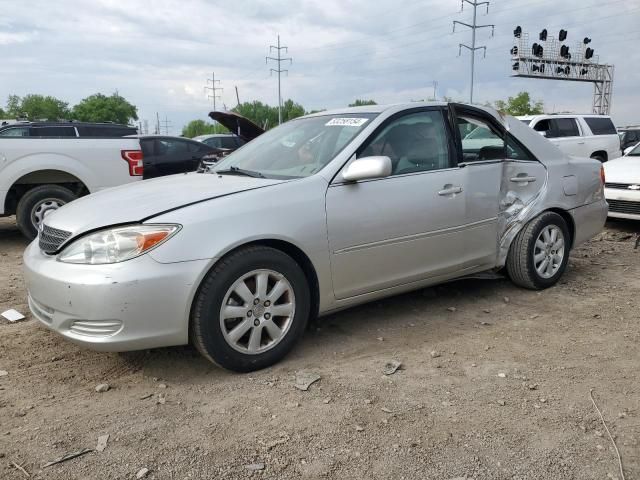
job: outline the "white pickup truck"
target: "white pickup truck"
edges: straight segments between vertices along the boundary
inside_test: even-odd
[[[43,138],[0,137],[0,216],[16,215],[17,224],[21,232],[30,239],[35,238],[40,224],[46,215],[51,211],[79,197],[102,189],[136,181],[142,180],[143,158],[139,140],[135,138]]]
[[[553,143],[567,155],[593,158],[605,162],[622,155],[619,135],[610,117],[603,115],[550,114],[546,115],[521,116],[517,118],[539,132]]]

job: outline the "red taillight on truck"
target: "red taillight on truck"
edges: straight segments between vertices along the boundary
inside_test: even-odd
[[[143,152],[140,150],[122,150],[121,153],[123,159],[128,163],[130,176],[143,176]]]
[[[602,185],[605,185],[605,171],[603,166],[601,166],[600,171],[600,177]]]

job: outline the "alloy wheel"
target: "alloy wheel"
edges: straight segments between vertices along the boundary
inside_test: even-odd
[[[533,255],[533,260],[535,268],[539,276],[545,279],[553,277],[558,271],[562,265],[565,253],[565,245],[564,236],[561,229],[555,225],[547,225],[542,230],[536,240]]]
[[[234,282],[225,294],[219,314],[221,330],[225,340],[233,349],[240,352],[253,355],[263,353],[273,348],[285,337],[291,326],[295,313],[295,297],[293,288],[289,281],[281,273],[268,269],[257,269],[244,275]]]

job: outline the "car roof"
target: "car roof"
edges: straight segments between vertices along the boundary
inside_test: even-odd
[[[610,118],[609,115],[596,114],[566,113],[544,113],[546,114],[524,115],[516,116],[517,119],[522,120],[530,120],[538,118],[544,118],[567,117],[575,117],[598,118]]]
[[[380,105],[368,105],[364,106],[340,108],[313,113],[305,116],[305,118],[310,117],[343,114],[372,113],[379,114],[389,110],[403,110],[408,108],[412,108],[428,106],[445,106],[449,104],[446,102],[406,102],[404,103],[400,103]]]
[[[143,139],[158,138],[173,139],[189,141],[195,141],[190,138],[181,136],[170,135],[156,134],[133,134],[131,135],[127,135],[126,138],[134,138]]]
[[[196,139],[206,139],[213,138],[228,137],[232,137],[236,135],[229,133],[223,133],[221,134],[206,134],[200,135],[193,137],[194,141]]]
[[[89,122],[67,121],[19,121],[17,122],[4,125],[1,128],[20,126],[84,126],[107,127],[113,127],[130,128],[134,130],[135,126],[108,122]]]

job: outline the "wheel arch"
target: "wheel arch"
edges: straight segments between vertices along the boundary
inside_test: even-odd
[[[600,151],[596,151],[591,154],[590,158],[594,158],[598,157],[602,158],[605,163],[608,159],[608,152],[605,150],[598,150]]]
[[[272,238],[263,238],[250,241],[235,246],[227,251],[210,266],[207,271],[202,277],[193,297],[191,301],[190,313],[189,318],[191,318],[194,306],[202,285],[210,272],[222,261],[229,256],[242,249],[255,246],[264,246],[276,249],[288,255],[301,267],[309,285],[311,303],[310,307],[310,320],[316,318],[319,312],[320,298],[320,292],[319,281],[316,269],[307,254],[297,246],[290,242],[285,240]]]
[[[44,168],[31,171],[23,174],[13,181],[6,194],[3,205],[5,213],[15,213],[17,205],[23,195],[33,188],[43,185],[57,185],[68,188],[74,192],[77,196],[81,196],[89,191],[87,184],[80,178],[76,175],[60,169],[52,168]]]
[[[569,249],[573,248],[574,240],[575,240],[576,228],[575,222],[571,214],[567,211],[561,208],[550,208],[546,210],[539,213],[536,217],[541,215],[546,212],[552,212],[557,214],[561,216],[565,222],[569,231],[570,236]]]

